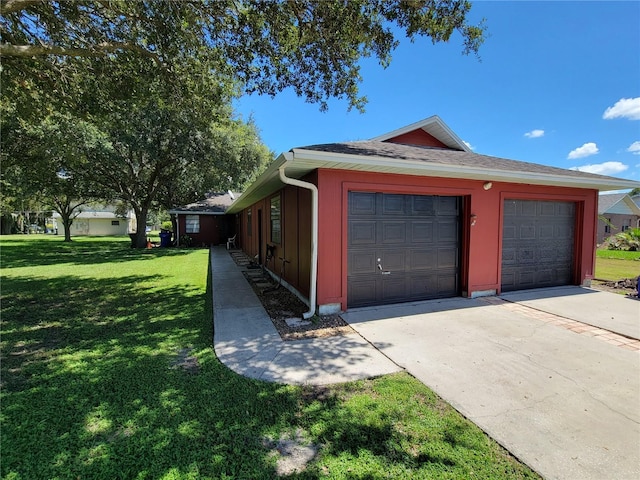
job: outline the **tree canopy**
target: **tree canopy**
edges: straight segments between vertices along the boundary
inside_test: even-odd
[[[393,28],[398,26],[412,42],[420,37],[430,38],[433,43],[447,41],[455,31],[461,35],[463,54],[477,53],[484,38],[484,24],[470,25],[466,20],[472,4],[467,0],[287,0],[216,0],[168,1],[84,0],[62,1],[27,0],[2,0],[0,19],[0,53],[4,69],[19,71],[12,78],[24,88],[51,87],[59,95],[78,58],[111,58],[117,54],[137,55],[148,59],[169,74],[186,60],[195,59],[218,77],[237,81],[244,92],[274,95],[287,88],[292,88],[296,94],[325,108],[328,98],[346,98],[350,106],[362,109],[367,100],[359,95],[360,70],[358,64],[362,57],[376,56],[383,67],[389,64],[392,52],[398,44]]]
[[[3,186],[11,186],[16,192],[47,191],[50,202],[60,210],[67,208],[53,201],[52,191],[73,197],[68,186],[78,184],[76,203],[84,198],[86,191],[106,199],[121,199],[135,210],[138,223],[138,246],[144,246],[144,228],[150,208],[168,208],[195,200],[209,190],[243,189],[273,156],[260,141],[256,126],[234,118],[231,101],[244,93],[275,95],[289,87],[299,96],[326,109],[329,98],[344,98],[350,107],[363,111],[366,99],[359,94],[360,59],[375,56],[383,67],[389,64],[401,30],[411,41],[424,37],[435,43],[448,41],[455,31],[461,36],[463,54],[477,54],[485,34],[484,24],[470,25],[466,20],[472,4],[466,0],[192,0],[177,1],[75,0],[0,0],[0,46],[2,98],[3,158]],[[42,184],[39,172],[54,176],[62,170],[65,174]]]

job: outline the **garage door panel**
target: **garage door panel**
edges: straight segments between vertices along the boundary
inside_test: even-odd
[[[563,285],[572,283],[574,244],[575,204],[571,202],[525,200],[508,200],[504,202],[502,253],[501,287],[503,291]]]
[[[438,222],[438,242],[441,243],[446,242],[457,243],[457,239],[459,238],[458,229],[458,222],[454,220],[447,220]]]
[[[381,222],[381,231],[382,235],[381,242],[383,244],[405,244],[407,241],[407,237],[406,233],[407,229],[407,226],[405,222],[397,222]]]
[[[404,272],[406,267],[406,252],[403,250],[399,251],[386,252],[382,253],[377,257],[381,259],[381,265],[383,271],[390,271],[394,273]]]
[[[377,263],[376,255],[375,251],[367,252],[357,251],[353,251],[348,253],[348,274],[351,275],[366,274],[373,275],[376,273]]]
[[[457,268],[459,256],[459,252],[457,248],[438,248],[437,253],[437,265],[436,263],[438,269],[449,269],[453,270]]]
[[[436,211],[435,198],[432,196],[411,196],[411,214],[421,216],[430,216],[435,215]]]
[[[437,260],[437,252],[433,249],[421,249],[419,250],[412,250],[410,254],[410,263],[412,267],[412,271],[427,270],[432,269]]]
[[[411,243],[432,243],[434,240],[434,227],[433,222],[422,221],[418,222],[413,220],[411,223]]]
[[[404,215],[406,210],[406,201],[404,195],[397,195],[387,194],[382,196],[382,211],[383,215]]]
[[[349,207],[348,227],[348,303],[349,307],[382,304],[459,295],[459,272],[460,238],[459,213],[461,201],[458,197],[358,193],[349,192],[349,201],[358,203],[355,207]],[[373,215],[370,210],[372,206],[376,209]],[[382,270],[378,268],[378,257]]]
[[[376,230],[377,225],[375,221],[358,221],[349,225],[349,233],[350,243],[353,245],[375,245],[376,241]]]
[[[349,304],[362,304],[360,305],[374,304],[378,296],[376,292],[376,287],[377,283],[374,278],[369,279],[362,279],[354,280],[349,283],[348,298],[347,300]]]

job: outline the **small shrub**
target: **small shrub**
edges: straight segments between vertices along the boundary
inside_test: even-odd
[[[163,223],[162,221],[161,228],[162,230],[171,231],[172,233],[173,229],[173,225],[171,221],[164,221]]]
[[[180,245],[185,247],[189,247],[192,246],[193,238],[188,235],[184,234],[180,236]]]
[[[609,250],[640,251],[640,228],[632,228],[617,234],[611,237],[607,240]]]

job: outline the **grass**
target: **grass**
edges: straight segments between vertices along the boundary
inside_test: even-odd
[[[405,373],[324,388],[298,387],[261,382],[238,376],[219,362],[212,347],[212,324],[207,249],[170,249],[130,250],[128,238],[79,238],[67,245],[58,237],[32,235],[0,237],[2,285],[1,440],[0,474],[3,479],[198,479],[274,479],[278,457],[272,453],[272,440],[303,430],[305,438],[319,447],[319,453],[303,473],[294,473],[286,478],[376,479],[381,478],[539,478],[415,379]]]
[[[640,252],[605,250],[597,250],[596,255],[596,266],[595,277],[602,280],[615,281],[627,278],[637,278],[640,274]]]

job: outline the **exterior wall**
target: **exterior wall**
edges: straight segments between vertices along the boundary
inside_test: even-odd
[[[341,305],[342,310],[346,309],[347,289],[347,211],[349,191],[368,191],[404,194],[449,195],[463,197],[461,283],[463,295],[471,297],[488,292],[500,292],[502,220],[502,212],[504,199],[532,199],[576,202],[576,234],[574,284],[588,283],[594,273],[595,251],[597,191],[581,189],[500,183],[494,181],[491,190],[484,190],[482,181],[331,170],[318,170],[319,201],[318,282],[317,300],[319,305]],[[471,226],[471,214],[476,215],[476,224]]]
[[[224,215],[199,215],[199,233],[186,233],[186,214],[179,214],[177,217],[179,236],[188,235],[192,238],[192,246],[208,246],[226,244],[228,237],[233,236],[234,231],[233,226],[233,217],[229,217]]]
[[[428,133],[421,129],[420,129],[397,136],[389,140],[387,140],[388,142],[411,145],[415,145],[437,147],[448,148],[446,145]]]
[[[300,293],[308,298],[310,282],[311,240],[311,193],[307,190],[292,186],[288,186],[250,206],[237,215],[235,220],[239,226],[239,247],[251,257],[257,256],[261,263],[266,261],[266,245],[275,245],[275,256],[264,266],[276,275],[280,275],[282,264],[281,257],[290,262],[285,264],[283,279],[296,289]],[[280,195],[281,209],[281,241],[277,243],[272,241],[270,215],[270,206],[271,198]],[[315,174],[304,180],[313,182]],[[251,214],[249,221],[249,210]]]
[[[606,231],[608,226],[602,219],[598,219],[597,238],[597,243],[600,244],[602,243],[611,236],[622,232],[624,228],[635,228],[640,226],[638,223],[640,218],[639,216],[628,214],[608,214],[606,213],[602,215],[611,222],[611,227],[609,227],[609,231]]]
[[[71,225],[71,236],[80,236],[84,235],[101,236],[116,236],[127,235],[129,226],[129,223],[127,219],[117,218],[109,219],[97,218],[76,218]],[[61,231],[59,233],[64,235],[64,231],[65,229],[61,221],[57,221]],[[112,225],[112,221],[118,221],[119,225]]]

